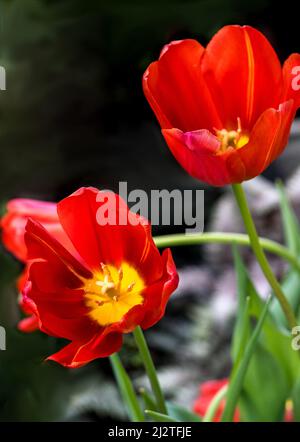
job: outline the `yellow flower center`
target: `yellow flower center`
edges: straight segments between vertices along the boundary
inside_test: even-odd
[[[246,133],[242,131],[241,122],[240,118],[238,116],[237,121],[237,130],[231,130],[229,131],[225,129],[217,130],[219,129],[214,129],[216,133],[217,137],[220,141],[221,143],[220,148],[220,152],[225,152],[229,146],[238,149],[244,146],[244,145],[248,143],[249,139],[249,135]]]
[[[118,268],[112,265],[101,264],[101,270],[94,273],[94,277],[86,281],[84,285],[84,294],[85,303],[89,311],[88,316],[102,326],[106,326],[113,323],[119,322],[130,309],[137,305],[142,304],[143,300],[142,292],[145,286],[143,280],[134,267],[125,262]]]

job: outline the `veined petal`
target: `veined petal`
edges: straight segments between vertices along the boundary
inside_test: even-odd
[[[81,338],[92,333],[95,329],[95,325],[90,320],[87,315],[88,311],[84,303],[82,286],[85,277],[74,271],[74,265],[71,266],[65,259],[61,260],[56,253],[49,252],[47,245],[46,248],[46,254],[47,260],[37,260],[31,262],[27,271],[28,275],[28,281],[25,286],[23,292],[22,309],[27,313],[36,315],[39,328],[43,331],[53,336],[62,337],[71,340]]]
[[[277,108],[281,97],[282,79],[282,73],[280,63],[276,54],[269,42],[260,32],[249,26],[224,26],[212,39],[208,45],[203,56],[201,64],[202,71],[214,100],[223,123],[223,127],[216,127],[220,129],[235,130],[238,116],[241,120],[243,129],[250,130],[263,112],[270,107]]]
[[[142,276],[147,280],[155,280],[161,277],[162,272],[160,255],[151,237],[151,226],[147,221],[131,212],[124,201],[117,195],[110,192],[101,192],[97,189],[89,188],[82,188],[65,199],[58,204],[58,213],[61,224],[80,255],[92,270],[99,269],[101,263],[119,265],[124,261],[138,268]],[[115,217],[105,225],[101,224],[104,204]],[[119,222],[120,215],[124,222]]]
[[[83,277],[88,278],[92,277],[91,272],[80,262],[59,242],[39,223],[30,219],[29,219],[26,226],[25,237],[25,241],[28,251],[28,260],[44,260],[50,263],[56,263],[61,262],[73,272],[77,275]]]
[[[220,125],[220,121],[214,104],[201,73],[200,66],[201,59],[205,49],[196,40],[183,40],[172,42],[164,47],[161,53],[159,60],[151,64],[145,73],[143,79],[143,84],[144,92],[163,129],[169,129],[173,127],[177,127],[184,131],[190,131],[205,128],[211,129]]]
[[[64,366],[71,368],[77,368],[84,365],[93,360],[100,358],[106,357],[116,352],[121,348],[122,342],[122,334],[118,333],[112,333],[106,334],[105,333],[98,335],[94,335],[88,342],[76,341],[69,344],[53,355],[47,358],[59,363]]]
[[[291,125],[295,114],[293,100],[289,100],[279,106],[278,110],[272,109],[266,110],[257,121],[250,135],[249,142],[237,151],[244,166],[246,171],[246,175],[245,179],[250,179],[260,174],[280,155],[287,143]],[[234,172],[237,166],[230,162],[231,158],[228,161],[228,167]]]

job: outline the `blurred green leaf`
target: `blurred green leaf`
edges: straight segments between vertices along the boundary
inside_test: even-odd
[[[196,414],[180,405],[176,404],[172,402],[168,401],[167,403],[168,415],[177,421],[184,422],[199,422],[201,421],[200,417]]]
[[[300,227],[296,216],[289,202],[284,188],[281,182],[277,182],[277,188],[279,193],[281,214],[282,218],[286,245],[295,256],[300,255]]]
[[[232,346],[231,353],[233,362],[234,360],[233,371],[238,366],[241,359],[242,358],[246,343],[248,339],[250,331],[249,310],[249,301],[250,299],[247,294],[251,288],[249,282],[248,276],[246,272],[239,253],[237,247],[233,248],[234,261],[236,276],[238,305],[237,310],[232,342]]]
[[[292,395],[291,397],[293,405],[293,420],[296,422],[300,422],[300,378],[299,378],[296,383],[293,389]]]
[[[240,398],[239,405],[243,419],[247,421],[264,421],[277,422],[283,420],[284,409],[289,390],[288,384],[285,376],[280,366],[268,351],[259,343],[250,363]]]
[[[226,396],[226,403],[224,411],[222,417],[222,422],[232,421],[234,417],[235,410],[237,406],[238,400],[245,381],[245,378],[247,374],[251,360],[255,352],[258,340],[265,320],[267,316],[268,310],[269,305],[271,298],[269,298],[265,305],[263,310],[253,331],[248,341],[244,352],[240,362],[233,372],[230,378],[230,382],[228,390]]]
[[[274,421],[282,419],[285,401],[290,395],[291,390],[300,373],[299,355],[291,348],[291,336],[283,327],[279,327],[274,318],[272,313],[268,311],[259,339],[258,345],[249,365],[245,380],[240,402],[243,416],[247,419],[254,420]],[[251,317],[257,320],[262,314],[265,307],[264,303],[258,294],[243,262],[237,250],[235,252],[235,261],[238,274],[238,290],[244,290],[244,300],[247,296],[250,298],[248,314],[249,313],[248,323]],[[245,340],[236,338],[236,342],[240,342],[240,345],[246,346]],[[234,351],[235,357],[244,350]],[[243,334],[242,324],[239,328]],[[234,359],[234,367],[236,367],[236,362]],[[237,319],[238,324],[241,319]]]
[[[140,391],[144,404],[144,409],[155,410],[156,410],[157,405],[156,404],[155,398],[144,388],[141,388]]]
[[[170,416],[151,410],[145,410],[145,414],[150,417],[151,417],[153,421],[158,422],[180,422]]]
[[[277,186],[280,199],[280,207],[286,244],[292,253],[300,259],[300,227],[296,216],[289,202],[282,184],[278,182]],[[300,273],[292,267],[282,281],[282,289],[295,312],[299,315],[300,299]],[[270,310],[273,314],[273,316],[279,325],[286,326],[286,320],[279,303],[275,298],[271,306]]]

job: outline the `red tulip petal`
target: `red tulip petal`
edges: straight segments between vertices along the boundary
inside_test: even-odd
[[[42,295],[36,290],[32,291],[28,290],[28,294],[25,293],[23,302],[27,310],[31,310],[31,312],[36,318],[39,329],[50,336],[61,337],[70,340],[80,340],[84,339],[88,340],[97,332],[101,332],[101,328],[90,320],[87,315],[83,315],[69,318],[64,316],[68,316],[68,307],[65,303],[65,313],[62,307],[60,310],[60,304],[48,301],[43,301]],[[77,314],[76,307],[78,306],[71,305],[73,313]],[[28,296],[28,295],[35,297],[36,303]]]
[[[91,272],[82,264],[60,243],[50,234],[46,230],[41,224],[30,219],[29,219],[26,226],[25,241],[28,251],[28,260],[42,259],[54,264],[60,262],[64,263],[70,270],[76,274],[86,278],[91,278],[92,276]]]
[[[51,335],[68,339],[81,339],[85,336],[90,336],[97,329],[101,328],[89,319],[83,297],[83,291],[80,289],[84,283],[81,278],[74,274],[72,269],[54,255],[51,257],[51,261],[34,261],[30,263],[28,279],[23,292],[24,294],[21,304],[23,311],[37,316],[40,329],[46,333]]]
[[[32,315],[30,316],[25,318],[19,321],[17,328],[24,333],[31,333],[39,329],[38,322],[36,315]]]
[[[55,354],[47,358],[47,360],[53,360],[64,366],[71,368],[77,368],[85,365],[89,362],[98,358],[106,357],[120,350],[122,343],[122,335],[119,333],[112,333],[105,335],[105,334],[93,336],[90,341],[85,343],[78,341],[74,341]]]
[[[206,130],[202,130],[184,133],[177,129],[163,130],[162,132],[168,145],[176,159],[189,174],[195,178],[216,186],[222,186],[234,182],[243,181],[246,175],[244,167],[235,149],[230,148],[222,154],[217,153],[220,146],[220,142],[213,134]],[[228,169],[227,160],[230,156],[231,163],[237,166],[234,171],[234,176]]]
[[[27,199],[13,199],[6,204],[7,212],[1,220],[0,225],[2,229],[2,241],[6,248],[17,258],[24,263],[27,258],[27,249],[24,240],[25,227],[29,217],[31,217],[45,225],[54,232],[59,229],[58,218],[56,208],[56,204],[42,201]]]
[[[20,293],[22,293],[23,290],[28,279],[29,269],[28,265],[26,265],[23,271],[17,280],[17,288]]]
[[[283,95],[282,100],[283,102],[293,98],[294,102],[295,109],[296,111],[300,106],[300,54],[295,53],[290,56],[285,62],[283,68],[283,83],[284,81],[283,90]]]
[[[73,244],[90,268],[94,270],[99,269],[101,263],[111,263],[116,266],[125,261],[135,266],[146,280],[155,280],[161,278],[162,268],[160,255],[152,239],[150,225],[140,217],[129,211],[124,201],[117,195],[110,192],[100,192],[96,189],[90,188],[82,188],[58,204],[58,210],[60,221]],[[116,215],[116,224],[100,225],[98,217],[102,215],[101,208],[107,201],[106,196],[111,203],[112,213]],[[124,218],[124,225],[117,225],[119,214]]]
[[[184,131],[190,131],[205,128],[212,128],[220,125],[220,121],[210,95],[201,74],[200,67],[200,62],[204,49],[196,40],[183,40],[173,42],[164,47],[158,61],[151,64],[145,73],[143,79],[143,86],[145,95],[149,102],[159,121],[162,128],[169,129],[173,127],[179,128]]]
[[[165,249],[162,255],[165,267],[165,274],[161,281],[151,286],[146,289],[144,308],[145,311],[143,320],[140,325],[144,330],[152,326],[156,323],[164,316],[167,303],[171,295],[176,289],[178,285],[179,279],[177,271],[170,249]]]
[[[56,203],[49,202],[31,199],[16,198],[11,200],[7,203],[7,211],[16,215],[35,218],[46,221],[58,221],[58,217],[56,207]]]
[[[237,151],[244,166],[246,171],[246,175],[245,179],[250,179],[260,174],[280,155],[287,143],[290,129],[295,113],[292,99],[284,104],[280,105],[278,110],[273,109],[269,109],[262,114],[252,130],[248,144],[241,148]],[[233,174],[237,172],[237,167],[229,157],[227,166]]]
[[[223,128],[229,130],[237,128],[237,118],[241,117],[242,128],[250,130],[262,112],[271,107],[278,107],[281,94],[282,74],[280,64],[276,54],[267,39],[258,31],[248,26],[225,26],[212,39],[207,47],[201,63],[202,71],[210,90],[223,123]],[[183,111],[187,110],[186,106]]]
[[[214,397],[224,386],[228,384],[228,379],[223,379],[221,380],[213,380],[204,382],[200,386],[200,392],[199,396],[195,402],[194,406],[194,410],[199,416],[204,417]],[[226,401],[222,400],[219,405],[215,413],[213,421],[218,422],[220,421],[225,407]],[[240,420],[240,414],[238,408],[235,411],[233,421],[238,423]]]

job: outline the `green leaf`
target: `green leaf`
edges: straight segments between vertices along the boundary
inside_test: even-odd
[[[234,262],[236,274],[236,278],[238,303],[236,319],[233,335],[231,352],[234,370],[238,365],[244,351],[245,345],[248,339],[250,330],[249,311],[249,298],[247,294],[250,288],[248,275],[245,268],[239,253],[237,247],[233,247]]]
[[[285,190],[281,182],[277,182],[277,188],[279,193],[281,213],[282,217],[285,239],[287,246],[294,255],[296,256],[300,254],[300,227],[296,216],[290,204],[286,195]]]
[[[265,319],[259,341],[248,368],[239,404],[244,418],[248,420],[271,420],[275,421],[282,418],[285,402],[295,381],[299,375],[299,362],[298,355],[291,349],[291,336],[283,327],[279,327],[271,312],[268,312]],[[265,305],[257,292],[253,283],[237,250],[235,250],[235,267],[237,271],[238,305],[238,316],[234,331],[233,360],[232,376],[234,375],[239,365],[250,335],[251,326],[251,318],[257,319],[262,315]],[[245,304],[249,298],[247,311],[248,317],[245,317]],[[244,329],[248,329],[248,335],[243,330],[243,325],[241,319],[243,313]]]
[[[222,418],[222,422],[232,421],[237,404],[240,393],[242,389],[249,364],[256,347],[257,342],[265,320],[267,316],[268,309],[271,298],[269,298],[265,305],[264,309],[254,330],[248,342],[240,364],[234,372],[231,378],[230,383],[226,397],[226,404]]]
[[[299,355],[291,348],[291,335],[286,329],[281,326],[279,326],[272,310],[271,309],[275,300],[273,299],[263,328],[263,332],[260,337],[260,343],[262,347],[274,357],[281,368],[288,382],[290,388],[298,377],[300,373]],[[252,282],[250,280],[249,285],[249,294],[251,299],[249,315],[257,319],[262,313],[264,307],[264,303],[256,291]]]
[[[287,380],[280,366],[271,354],[259,343],[252,357],[247,373],[240,398],[239,405],[242,417],[247,421],[255,421],[274,422],[281,421],[283,417],[285,402],[288,396],[289,388]]]
[[[169,401],[168,403],[167,401],[167,407],[169,416],[181,422],[201,422],[201,417],[196,414],[180,405],[174,403]]]
[[[277,186],[280,199],[280,205],[285,241],[290,251],[300,260],[300,227],[295,213],[289,202],[282,184],[278,182]],[[282,283],[282,289],[295,312],[299,312],[300,302],[300,273],[295,269],[291,267],[288,273]],[[278,325],[286,326],[286,320],[278,301],[275,298],[270,308],[270,309]]]
[[[156,402],[153,396],[144,388],[140,388],[139,392],[142,397],[144,404],[144,408],[157,411],[157,407]]]
[[[293,410],[293,420],[296,422],[300,422],[300,378],[299,378],[296,383],[293,390],[292,394]]]
[[[152,418],[155,422],[179,422],[179,421],[165,414],[161,413],[151,410],[145,410],[145,414]]]

